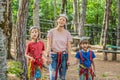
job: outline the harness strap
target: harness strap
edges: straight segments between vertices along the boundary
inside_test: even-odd
[[[36,58],[34,63],[35,65],[40,67],[40,69],[42,69],[43,63],[43,59],[41,58],[37,59]]]
[[[56,69],[55,80],[57,80],[58,72],[60,65],[62,61],[62,52],[58,52],[57,55],[58,53],[58,60]]]
[[[90,51],[90,60],[92,63],[92,51]]]
[[[33,78],[35,74],[35,66],[37,66],[41,69],[42,69],[43,63],[42,57],[41,59],[35,59],[35,61],[31,60],[29,61],[28,68],[28,75],[29,79],[31,76],[31,74]]]
[[[82,56],[82,52],[80,50],[79,54],[80,52],[80,57],[82,61],[82,65],[84,62],[84,58]],[[92,51],[90,49],[90,61],[92,61]]]
[[[80,52],[80,57],[82,61],[82,64],[84,64],[84,58],[82,56],[82,52]]]
[[[32,59],[31,64],[31,71],[32,77],[33,77],[35,73],[35,69],[34,62]]]
[[[32,61],[30,59],[28,66],[28,78],[32,77],[31,76],[31,67]]]
[[[89,77],[88,72],[90,71],[91,76],[92,74],[92,80],[94,80],[93,72],[91,67],[89,68],[84,68],[86,69],[82,68],[80,69],[80,73],[79,73],[81,76],[84,72],[85,71],[86,71],[86,75],[84,76],[86,76],[86,80],[88,80],[88,75]],[[80,57],[82,61],[83,67],[84,65],[84,58],[82,56],[82,52],[80,50],[79,54],[80,52]],[[90,60],[92,63],[92,51],[90,51]]]
[[[89,69],[87,67],[86,69],[86,73],[87,71],[86,76],[86,80],[88,80],[88,73]]]

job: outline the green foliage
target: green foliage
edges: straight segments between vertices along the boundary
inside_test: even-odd
[[[19,4],[19,0],[11,0],[12,11],[13,21],[15,24],[16,22],[18,9],[18,4],[19,6],[18,2]]]
[[[102,74],[102,77],[107,77],[107,75],[106,74]]]
[[[103,0],[98,0],[100,1],[96,0],[88,0],[87,6],[86,19],[86,23],[90,23],[94,24],[92,23],[97,24],[102,24],[104,13],[104,9],[105,1]]]
[[[7,64],[8,69],[6,70],[8,70],[8,74],[14,74],[19,77],[20,77],[20,76],[23,72],[23,70],[22,70],[20,62],[13,61],[9,61]]]
[[[101,34],[101,30],[102,28],[104,15],[105,7],[105,0],[87,0],[87,4],[86,17],[86,24],[93,24],[95,25],[85,28],[85,33],[86,31],[85,35],[88,36],[93,37],[93,40],[90,41],[97,42],[94,44],[97,44],[99,42]],[[40,8],[39,11],[40,19],[40,23],[41,31],[47,33],[45,32],[49,30],[49,29],[54,27],[54,0],[40,0],[40,6],[39,4]],[[116,40],[116,34],[111,32],[118,32],[116,31],[117,29],[118,20],[117,17],[118,19],[117,8],[117,0],[113,0],[115,1],[112,1],[111,11],[110,22],[108,29],[108,33],[107,34],[109,35],[107,35],[109,44],[115,44],[116,42],[112,40]],[[66,11],[67,16],[68,14],[69,22],[68,20],[69,25],[68,27],[72,33],[74,28],[72,24],[73,16],[73,0],[68,0],[67,2]],[[33,9],[34,5],[33,7],[34,0],[30,0],[29,2],[28,19],[27,29],[29,29],[29,27],[33,25]],[[16,23],[17,15],[18,10],[19,0],[12,0],[12,11],[13,19],[14,23]],[[61,1],[63,0],[56,0],[56,18],[60,13],[61,5]],[[80,15],[81,12],[81,8],[82,0],[78,0],[78,11]],[[94,38],[95,35],[98,38]],[[114,39],[112,39],[113,37],[114,35]],[[27,33],[28,35],[28,32]]]
[[[117,76],[118,79],[120,79],[120,76]]]
[[[117,0],[113,0],[115,1],[112,1],[111,10],[112,14],[111,12],[110,23],[110,25],[113,27],[117,26],[118,22],[117,24],[117,21],[118,16],[117,11],[118,13],[117,9],[118,11],[117,5],[117,3],[118,5]]]
[[[87,6],[86,17],[86,22],[87,24],[91,23],[89,24],[93,23],[91,24],[97,24],[101,25],[103,20],[104,12],[105,4],[105,0],[88,0]],[[54,20],[54,1],[52,0],[45,1],[47,0],[41,0],[40,3],[40,9],[39,11],[40,19],[47,20]],[[67,1],[67,3],[66,12],[69,18],[69,21],[72,21],[73,17],[73,0],[71,0]],[[18,9],[19,0],[12,0],[12,9],[13,19],[15,23],[16,21]],[[30,0],[29,3],[28,18],[28,26],[32,26],[33,24],[32,25],[33,6],[34,0]],[[117,0],[116,0],[114,1],[113,1],[111,9],[112,10],[112,14],[110,14],[114,17],[112,19],[114,20],[110,21],[114,23],[113,25],[117,24],[113,22],[116,21],[117,17],[117,8],[116,3],[117,5]],[[61,0],[56,0],[56,9],[57,11],[56,12],[58,16],[60,13],[61,4]],[[80,13],[81,4],[81,0],[77,0],[79,1],[79,11]]]

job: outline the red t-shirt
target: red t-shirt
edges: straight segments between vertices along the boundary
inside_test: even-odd
[[[32,57],[36,59],[43,57],[42,56],[42,51],[44,51],[44,43],[41,41],[37,42],[29,42],[26,47],[26,52],[24,53],[28,54]]]

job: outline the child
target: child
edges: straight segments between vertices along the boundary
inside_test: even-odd
[[[79,63],[80,64],[79,67],[79,76],[80,76],[79,80],[93,80],[93,79],[95,75],[95,67],[94,63],[93,58],[95,58],[95,55],[93,51],[89,49],[89,42],[87,38],[86,37],[82,37],[81,41],[80,39],[80,44],[79,44],[81,49],[77,52],[76,53],[75,58],[76,56],[76,63],[75,64]]]
[[[27,44],[26,48],[25,55],[28,61],[28,76],[30,79],[31,80],[33,78],[35,78],[37,80],[41,80],[42,72],[41,72],[43,64],[43,58],[42,57],[44,49],[44,43],[43,42],[39,40],[40,32],[38,27],[34,26],[30,28],[29,33],[30,31],[30,35],[31,41]]]

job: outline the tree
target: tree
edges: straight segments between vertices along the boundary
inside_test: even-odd
[[[54,0],[54,23],[56,20],[56,0]]]
[[[78,26],[79,20],[78,7],[78,0],[74,0],[73,2],[74,14],[73,18],[74,30],[75,33],[78,34]]]
[[[120,0],[118,0],[118,23],[117,36],[117,46],[120,46]]]
[[[7,58],[9,59],[13,59],[13,57],[11,55],[11,43],[12,31],[13,23],[12,18],[11,5],[11,0],[7,0],[7,28],[6,37],[7,39],[6,40],[7,44],[6,42],[7,46],[7,55],[8,53]]]
[[[112,2],[112,0],[106,0],[105,10],[103,24],[102,28],[101,39],[103,44],[103,48],[105,51],[106,47],[107,39],[106,40],[107,36],[107,31],[109,24],[109,22],[110,10]],[[104,56],[104,60],[107,60],[107,53],[105,53]]]
[[[0,80],[6,80],[6,61],[7,53],[5,41],[6,41],[6,34],[4,34],[8,31],[6,29],[7,21],[7,3],[6,5],[7,1],[8,0],[0,0]]]
[[[118,23],[117,36],[117,46],[120,46],[120,0],[118,0]]]
[[[82,0],[82,6],[80,19],[79,28],[79,33],[78,33],[80,37],[83,36],[84,36],[84,26],[86,18],[86,10],[87,4],[87,0]]]
[[[5,41],[6,39],[4,33],[3,35],[3,31],[0,26],[0,80],[6,80],[6,59],[7,55]],[[1,22],[1,21],[0,20],[0,22]],[[1,24],[0,23],[0,25],[1,25]]]
[[[26,28],[27,24],[28,10],[28,4],[29,0],[19,0],[19,6],[17,18],[16,25],[16,32],[17,30],[16,35],[17,33],[16,40],[16,47],[17,59],[16,57],[17,61],[21,62],[23,71],[24,71],[23,76],[24,80],[27,80],[27,68],[26,59],[24,54],[25,50],[25,45],[26,47],[25,43],[26,45]]]
[[[34,4],[33,13],[33,25],[36,26],[40,27],[39,20],[39,10],[40,0],[34,0]]]
[[[67,0],[62,0],[61,7],[61,13],[65,13],[65,6],[67,2]]]

